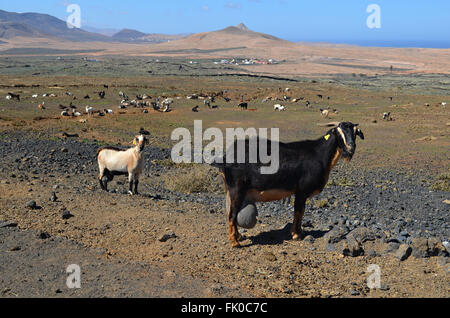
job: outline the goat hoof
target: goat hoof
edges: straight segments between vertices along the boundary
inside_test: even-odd
[[[134,195],[132,191],[128,191],[129,196],[130,195]]]
[[[294,234],[292,234],[292,240],[299,240],[300,239],[300,235],[296,233]]]
[[[233,242],[232,244],[232,248],[237,248],[235,249],[240,248],[241,248],[241,246],[239,242]]]

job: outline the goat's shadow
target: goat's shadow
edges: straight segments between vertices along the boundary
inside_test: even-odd
[[[278,229],[259,233],[258,235],[254,236],[246,236],[244,237],[252,242],[247,246],[258,245],[280,245],[287,241],[292,241],[292,236],[291,231],[292,223],[287,223],[282,229]],[[302,236],[301,234],[301,239],[309,235],[310,235],[316,239],[323,237],[328,231],[315,230],[311,230],[303,229]]]

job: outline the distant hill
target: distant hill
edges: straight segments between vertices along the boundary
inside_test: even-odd
[[[47,14],[35,13],[17,13],[0,10],[0,38],[9,39],[20,36],[34,38],[40,37],[47,38],[55,38],[78,42],[90,42],[94,41],[103,42],[151,43],[161,43],[180,39],[187,36],[187,34],[174,35],[158,34],[149,34],[130,29],[124,29],[118,32],[112,29],[102,29],[86,27],[86,30],[76,28],[68,29],[66,22]]]
[[[79,42],[84,41],[112,41],[109,37],[75,28],[71,29],[68,28],[66,22],[50,15],[37,13],[17,13],[0,10],[0,21],[2,24],[2,30],[5,38],[9,38],[17,36],[38,37],[55,37],[67,40]]]
[[[237,26],[231,26],[221,30],[218,31],[208,32],[212,35],[218,36],[220,33],[236,35],[241,36],[245,36],[253,38],[262,38],[274,40],[278,41],[285,41],[281,39],[274,36],[262,33],[252,31],[245,26],[245,25],[241,23]]]
[[[28,25],[22,23],[14,22],[4,22],[0,21],[0,38],[7,39],[9,39],[20,36],[29,37],[44,37],[47,36],[38,30]]]
[[[250,31],[245,24],[241,23],[235,27],[239,28],[238,29],[245,31]]]
[[[167,52],[193,52],[197,50],[205,50],[242,49],[251,48],[257,50],[270,48],[289,47],[295,45],[294,43],[280,39],[274,36],[262,33],[252,31],[243,24],[242,23],[237,26],[232,26],[216,31],[199,33],[168,43],[163,43],[158,45],[159,50]]]
[[[175,35],[159,34],[147,34],[136,30],[128,29],[123,29],[117,33],[112,36],[112,39],[119,41],[126,42],[149,43],[159,43],[171,41],[176,40],[183,38],[187,36],[186,34]]]
[[[146,36],[146,34],[142,32],[136,30],[128,29],[123,29],[112,36],[113,39],[123,41],[137,41],[141,39],[142,37]]]

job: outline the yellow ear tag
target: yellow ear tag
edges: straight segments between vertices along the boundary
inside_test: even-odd
[[[329,134],[325,136],[324,137],[327,142],[328,141],[330,137],[330,134]]]
[[[136,145],[136,139],[133,140],[133,145]]]

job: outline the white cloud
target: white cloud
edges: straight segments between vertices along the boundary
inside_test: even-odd
[[[241,9],[242,7],[241,5],[236,3],[230,2],[229,2],[225,4],[225,8],[234,9]]]

